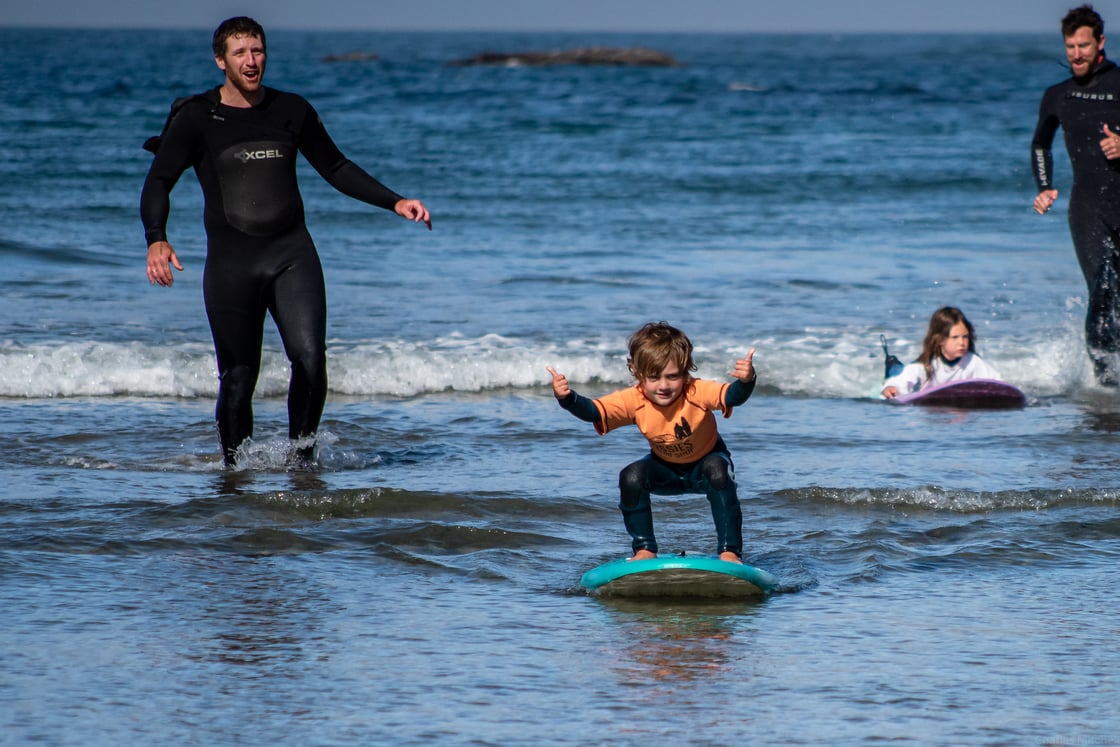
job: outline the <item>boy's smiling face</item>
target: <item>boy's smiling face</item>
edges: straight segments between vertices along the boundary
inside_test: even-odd
[[[641,390],[647,399],[656,405],[663,407],[670,405],[678,399],[683,392],[686,381],[686,377],[680,370],[676,362],[670,360],[657,376],[653,377],[640,379]]]

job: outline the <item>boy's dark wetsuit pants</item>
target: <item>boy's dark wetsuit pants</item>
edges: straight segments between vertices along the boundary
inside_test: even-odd
[[[730,455],[720,444],[699,461],[688,464],[675,464],[659,459],[651,453],[623,469],[619,476],[620,507],[626,528],[632,539],[632,551],[646,550],[657,553],[657,545],[653,528],[651,494],[666,495],[679,495],[689,493],[702,493],[707,495],[717,533],[717,553],[730,551],[741,557],[742,549],[742,515],[734,477],[734,468]]]

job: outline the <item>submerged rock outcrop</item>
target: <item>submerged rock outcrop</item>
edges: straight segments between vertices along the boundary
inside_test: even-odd
[[[349,52],[336,54],[328,54],[321,58],[321,62],[351,62],[355,61],[360,62],[380,60],[378,53],[358,51]]]
[[[669,55],[656,50],[642,47],[621,48],[607,47],[591,47],[556,51],[507,53],[485,52],[472,57],[452,62],[452,66],[475,66],[479,65],[502,66],[545,66],[568,65],[632,66],[678,67],[683,65]]]

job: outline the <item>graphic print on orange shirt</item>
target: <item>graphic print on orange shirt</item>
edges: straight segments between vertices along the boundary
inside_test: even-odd
[[[698,379],[692,381],[680,398],[667,407],[659,407],[646,399],[638,385],[611,393],[593,401],[601,414],[595,430],[602,434],[626,425],[636,425],[649,442],[652,450],[658,457],[673,463],[690,463],[698,460],[712,450],[718,440],[718,432],[713,411],[720,411],[728,418],[733,410],[724,404],[727,383]]]

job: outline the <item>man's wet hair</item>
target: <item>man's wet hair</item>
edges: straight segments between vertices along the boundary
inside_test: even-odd
[[[265,32],[262,26],[252,18],[241,16],[226,19],[218,26],[213,35],[212,46],[215,57],[223,57],[226,52],[226,45],[229,38],[243,35],[259,37],[263,48],[267,48]]]
[[[1100,40],[1104,32],[1104,22],[1101,16],[1096,12],[1091,4],[1084,4],[1075,8],[1070,9],[1066,16],[1062,19],[1061,26],[1063,38],[1067,38],[1073,35],[1079,28],[1087,27],[1091,29],[1095,39]]]

